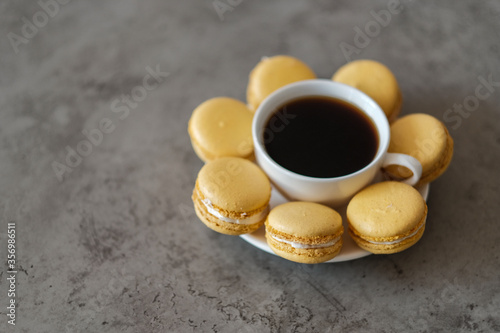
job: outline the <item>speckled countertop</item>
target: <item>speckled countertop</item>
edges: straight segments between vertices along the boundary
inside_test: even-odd
[[[0,332],[476,332],[500,331],[500,207],[500,3],[492,0],[402,1],[275,1],[221,0],[200,2],[152,0],[68,1],[43,0],[35,1],[5,1],[0,4],[0,262]],[[455,140],[455,158],[446,174],[430,186],[428,225],[420,243],[405,252],[388,256],[371,256],[348,262],[310,266],[293,263],[261,251],[237,237],[219,235],[203,226],[193,212],[190,196],[201,162],[191,150],[186,124],[194,107],[210,97],[228,96],[244,100],[248,73],[263,55],[290,54],[307,62],[320,77],[327,78],[349,59],[371,58],[387,64],[398,77],[404,97],[403,113],[426,112],[444,121]],[[7,250],[9,222],[16,224],[16,297],[8,296]],[[8,324],[9,300],[16,301],[16,326]]]

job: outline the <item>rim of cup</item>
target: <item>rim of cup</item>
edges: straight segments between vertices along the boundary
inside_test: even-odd
[[[295,82],[282,87],[270,94],[259,106],[254,116],[252,124],[252,131],[255,153],[256,156],[260,154],[267,162],[279,170],[279,171],[299,180],[316,182],[335,181],[347,179],[354,177],[364,172],[380,162],[383,157],[387,152],[390,139],[390,130],[389,123],[385,114],[377,103],[370,97],[361,91],[345,84],[326,79],[312,79]],[[308,96],[320,96],[331,97],[342,100],[354,106],[370,118],[377,131],[379,143],[377,151],[371,162],[364,167],[352,173],[343,176],[323,178],[303,175],[284,168],[272,159],[267,152],[264,146],[264,128],[272,113],[280,106],[289,101],[299,98]],[[324,90],[330,89],[329,93],[320,92],[318,88],[312,88],[319,85],[324,86]],[[284,98],[283,95],[287,95],[290,91],[294,91],[293,97]],[[308,92],[315,89],[319,91],[315,92]],[[363,108],[360,104],[366,105]]]

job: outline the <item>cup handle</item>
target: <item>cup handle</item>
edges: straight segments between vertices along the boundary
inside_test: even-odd
[[[409,155],[397,153],[387,153],[384,160],[382,167],[384,168],[390,165],[400,165],[405,167],[412,171],[413,175],[410,177],[401,181],[402,182],[413,186],[417,184],[420,179],[422,175],[422,167],[420,162],[415,158]]]

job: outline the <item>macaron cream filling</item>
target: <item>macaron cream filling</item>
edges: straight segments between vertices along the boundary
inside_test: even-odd
[[[234,219],[223,215],[218,211],[214,208],[212,202],[208,199],[202,199],[201,201],[204,205],[209,213],[212,215],[225,222],[231,223],[242,224],[253,224],[258,222],[264,219],[267,215],[269,210],[269,205],[262,211],[258,213],[248,217],[244,217],[239,219]],[[246,215],[246,213],[242,213],[242,217]]]
[[[329,247],[334,245],[340,240],[340,236],[326,243],[318,244],[307,244],[286,240],[282,238],[278,237],[274,235],[271,235],[272,238],[279,242],[285,243],[288,244],[294,248],[303,249],[324,248]]]

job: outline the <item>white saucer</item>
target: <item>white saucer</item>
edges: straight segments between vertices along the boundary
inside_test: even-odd
[[[340,254],[331,260],[325,263],[330,263],[354,260],[360,258],[370,255],[371,253],[359,248],[356,243],[352,240],[347,231],[347,224],[346,211],[347,205],[336,209],[342,216],[345,231],[343,235],[343,246]],[[250,234],[246,234],[239,236],[244,240],[263,251],[276,255],[267,244],[265,236],[265,227],[263,226],[256,231]],[[273,186],[270,202],[271,209],[276,206],[285,203],[289,201],[278,191]],[[417,189],[425,200],[427,200],[430,187],[428,183],[418,188]]]

